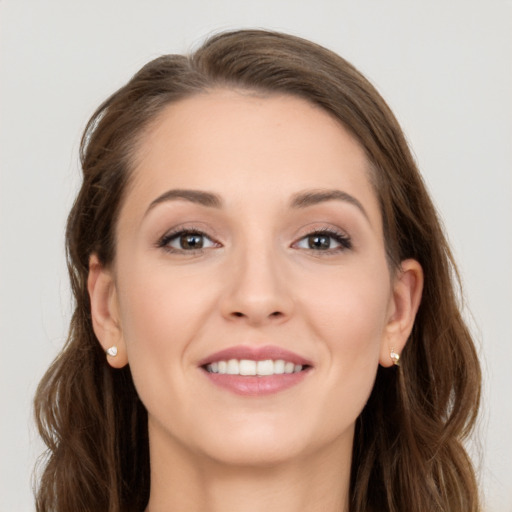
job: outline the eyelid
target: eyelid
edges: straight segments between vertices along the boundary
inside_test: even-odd
[[[351,236],[343,230],[340,229],[331,225],[318,225],[310,228],[295,239],[291,247],[293,247],[311,252],[321,256],[346,251],[352,249],[353,245]],[[336,247],[322,250],[318,250],[309,248],[303,248],[297,247],[297,244],[312,235],[322,235],[331,237],[340,245]]]
[[[179,225],[165,232],[157,241],[155,245],[158,248],[163,249],[170,253],[188,254],[188,255],[202,252],[215,247],[221,247],[222,245],[217,239],[215,235],[208,233],[209,230],[203,227],[199,227],[194,225]],[[169,246],[169,242],[177,238],[183,234],[195,234],[203,236],[212,242],[213,246],[194,249],[180,249]]]
[[[219,248],[223,246],[216,235],[211,233],[212,230],[207,227],[195,225],[183,224],[174,227],[168,230],[156,241],[155,246],[168,252],[173,253],[186,254],[190,255],[203,252],[208,249]],[[338,227],[328,224],[311,224],[303,227],[297,234],[294,241],[291,245],[292,248],[301,249],[322,256],[346,251],[353,248],[352,237],[345,231]],[[208,247],[202,247],[195,249],[188,249],[174,248],[169,245],[169,242],[183,234],[196,234],[206,238],[213,244]],[[330,237],[336,241],[338,247],[323,249],[302,248],[297,245],[308,237],[314,235],[322,235]]]

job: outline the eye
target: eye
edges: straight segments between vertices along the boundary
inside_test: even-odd
[[[204,233],[196,230],[180,230],[180,231],[167,234],[162,238],[158,244],[158,246],[164,248],[170,252],[191,252],[221,246],[216,242],[215,242]]]
[[[322,230],[313,232],[302,238],[294,244],[295,247],[308,250],[323,252],[336,252],[350,249],[352,245],[350,238],[346,235],[342,233],[329,230]]]

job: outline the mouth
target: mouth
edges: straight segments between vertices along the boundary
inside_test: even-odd
[[[294,362],[281,359],[274,360],[270,359],[261,360],[241,359],[231,359],[227,360],[220,360],[204,365],[203,368],[209,373],[224,375],[255,376],[261,377],[277,375],[291,374],[300,372],[309,369],[310,365],[295,364]]]
[[[278,347],[267,346],[263,347],[238,346],[221,351],[211,355],[200,363],[200,367],[212,383],[239,395],[260,396],[279,392],[299,384],[303,380],[313,367],[311,362],[294,353]]]

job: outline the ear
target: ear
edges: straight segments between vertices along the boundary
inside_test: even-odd
[[[391,299],[387,322],[381,348],[380,361],[381,366],[388,367],[394,364],[390,356],[391,352],[401,354],[413,327],[415,319],[421,300],[424,279],[423,270],[419,262],[413,259],[409,259],[403,261],[396,273],[393,284],[393,294]]]
[[[117,293],[114,279],[111,271],[105,268],[100,262],[96,254],[92,254],[89,261],[88,289],[91,305],[91,314],[93,330],[106,354],[108,348],[117,347],[117,356],[106,355],[108,363],[115,368],[122,368],[128,363],[125,344],[119,319]]]

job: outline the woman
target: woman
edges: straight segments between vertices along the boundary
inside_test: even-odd
[[[70,275],[76,302],[68,343],[40,384],[36,399],[36,417],[50,454],[37,493],[38,511],[258,511],[478,511],[479,505],[474,473],[462,443],[472,429],[479,405],[480,372],[474,346],[460,313],[453,282],[456,269],[433,206],[397,122],[377,91],[350,64],[326,49],[296,37],[263,31],[240,31],[214,36],[190,57],[171,55],[152,60],[95,112],[82,140],[83,184],[68,221],[67,244]]]

